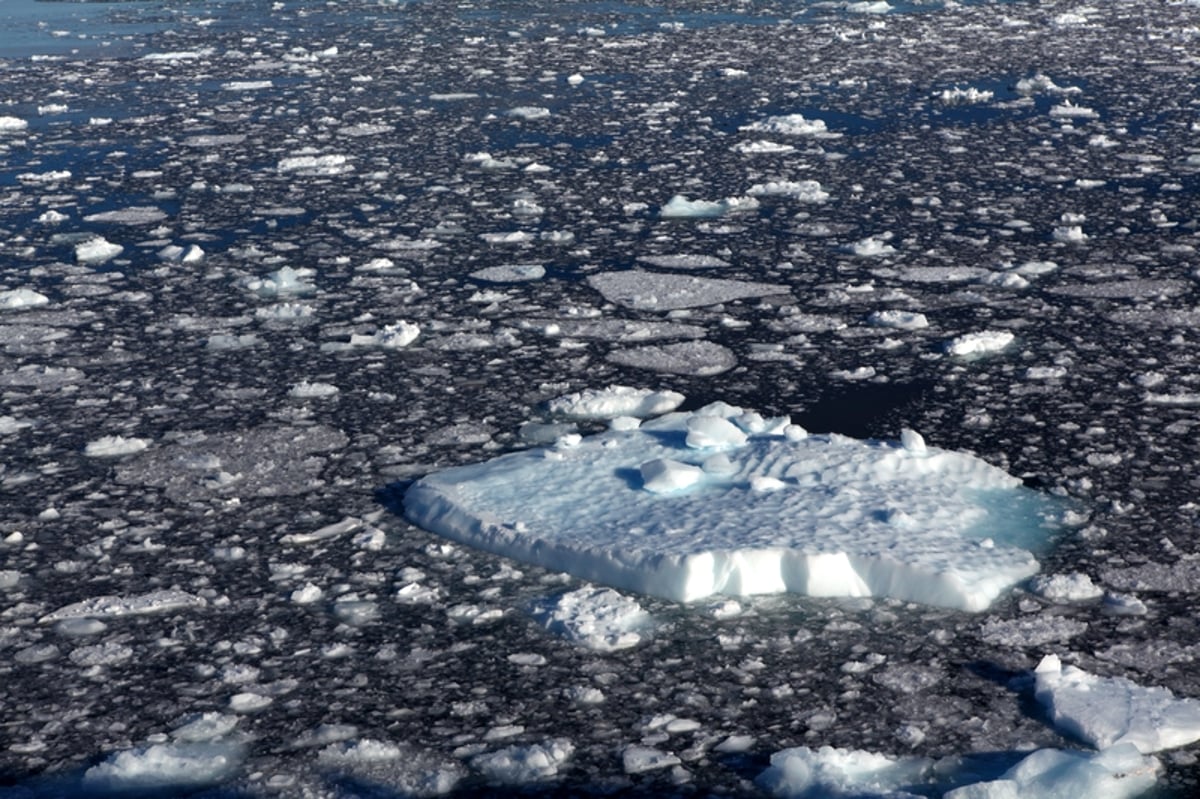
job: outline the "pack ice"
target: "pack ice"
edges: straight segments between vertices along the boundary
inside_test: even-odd
[[[766,418],[722,402],[695,411],[668,414],[631,430],[613,430],[586,438],[566,437],[553,447],[512,453],[485,462],[436,472],[411,485],[404,500],[406,514],[418,525],[449,538],[502,555],[619,588],[686,602],[718,594],[741,596],[788,591],[822,597],[888,597],[972,611],[984,610],[1000,593],[1039,570],[1034,556],[1016,543],[1038,536],[1046,504],[1017,479],[971,455],[927,447],[919,434],[906,430],[900,442],[862,441],[835,434],[810,436],[787,418]]]

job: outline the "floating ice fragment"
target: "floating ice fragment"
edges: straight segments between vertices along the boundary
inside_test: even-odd
[[[278,163],[276,169],[280,174],[296,173],[301,175],[318,176],[327,176],[343,174],[354,170],[353,166],[348,163],[348,157],[341,154],[329,154],[325,155],[300,155],[283,158]]]
[[[713,415],[714,416],[693,416],[688,419],[686,427],[688,432],[685,442],[688,447],[695,448],[716,448],[739,447],[746,443],[748,438],[746,434],[728,419]]]
[[[78,263],[85,264],[100,264],[116,258],[124,250],[123,246],[109,242],[101,236],[95,236],[75,245],[75,256]]]
[[[952,89],[944,90],[935,96],[944,104],[949,106],[979,104],[991,101],[994,95],[993,91],[981,90],[971,87],[964,89],[956,86]]]
[[[83,776],[83,784],[87,789],[118,793],[128,793],[172,791],[189,791],[202,786],[217,784],[231,777],[240,765],[242,754],[239,745],[228,743],[176,743],[172,744],[159,744],[118,752],[103,762],[88,769]]]
[[[18,310],[43,306],[49,304],[49,298],[39,292],[26,288],[20,288],[0,292],[0,311],[9,310]]]
[[[859,441],[841,436],[789,436],[785,419],[763,427],[771,432],[749,434],[742,446],[725,451],[733,470],[706,470],[702,465],[713,453],[686,446],[690,420],[716,417],[732,423],[744,414],[739,408],[717,404],[693,413],[675,413],[646,422],[636,431],[608,432],[585,438],[574,448],[520,452],[426,476],[411,486],[404,499],[405,511],[415,523],[452,539],[589,580],[684,602],[719,593],[736,596],[787,591],[819,596],[885,596],[971,610],[982,610],[1002,591],[1038,571],[1034,556],[1008,542],[1040,533],[1047,504],[1015,478],[970,455],[940,450]],[[900,536],[882,509],[901,509],[911,520]],[[770,492],[751,491],[755,477],[779,481]],[[977,544],[985,536],[997,542],[988,549]]]
[[[159,208],[152,206],[135,206],[127,208],[91,214],[83,217],[84,221],[95,223],[102,223],[132,225],[143,225],[152,224],[166,219],[168,215]]]
[[[887,243],[893,237],[892,233],[888,232],[877,236],[870,236],[845,246],[845,250],[856,256],[863,257],[882,257],[896,253],[896,248]]]
[[[742,131],[767,133],[780,135],[803,136],[813,136],[826,134],[827,130],[825,121],[817,119],[806,119],[801,113],[770,117],[765,120],[752,123],[741,127]]]
[[[575,746],[567,739],[555,739],[544,743],[528,746],[513,746],[498,751],[477,756],[471,760],[471,765],[481,773],[491,783],[509,785],[524,785],[557,776],[559,770],[570,758],[574,752]]]
[[[605,272],[590,276],[588,280],[589,285],[601,293],[608,301],[639,310],[672,310],[717,304],[745,298],[789,293],[786,285],[702,277],[693,275],[669,274],[638,270],[616,272]]]
[[[547,118],[551,116],[550,110],[546,107],[534,106],[523,106],[514,108],[506,112],[506,116],[527,120],[535,120]]]
[[[545,276],[545,268],[540,264],[511,264],[484,268],[471,273],[469,277],[473,279],[496,283],[526,282],[539,280]]]
[[[1160,687],[1142,687],[1127,679],[1098,677],[1073,666],[1064,667],[1056,655],[1046,655],[1033,673],[1036,679],[1035,696],[1048,712],[1055,727],[1099,749],[1106,749],[1123,744],[1131,744],[1144,754],[1187,745],[1200,739],[1200,699],[1176,699],[1170,690]]]
[[[830,196],[828,192],[824,191],[820,183],[814,180],[806,180],[802,181],[772,181],[751,186],[747,191],[748,195],[754,197],[771,196],[784,197],[803,202],[819,203],[827,200]]]
[[[558,397],[547,402],[546,409],[551,414],[569,419],[614,419],[618,417],[646,418],[674,411],[686,398],[677,392],[666,390],[659,391],[615,385],[603,389],[590,389]]]
[[[905,788],[928,783],[934,762],[928,759],[915,757],[897,758],[865,751],[840,749],[825,746],[815,750],[808,747],[797,747],[777,752],[770,757],[770,766],[755,781],[770,794],[783,797],[851,797],[869,795],[910,795],[899,793]]]
[[[737,360],[732,351],[722,345],[707,341],[688,341],[665,345],[654,345],[630,349],[616,350],[609,354],[608,360],[621,365],[672,374],[711,376],[725,372],[737,365]]]
[[[738,212],[747,212],[757,209],[759,205],[757,201],[751,197],[731,197],[716,201],[700,200],[689,200],[682,195],[674,195],[660,210],[660,217],[665,218],[715,218]]]
[[[982,331],[958,336],[948,342],[945,347],[947,353],[956,357],[964,357],[977,356],[1002,351],[1012,344],[1015,339],[1014,334],[1008,331]]]
[[[1061,118],[1081,118],[1085,119],[1098,117],[1098,114],[1090,108],[1074,105],[1069,99],[1060,104],[1053,106],[1049,112],[1052,117]]]
[[[110,457],[118,457],[143,451],[149,446],[150,441],[146,439],[117,436],[105,436],[87,443],[84,449],[84,455],[101,458]]]
[[[873,312],[868,318],[868,323],[874,326],[905,330],[916,330],[925,328],[929,326],[928,320],[923,313],[890,309]]]
[[[28,126],[28,121],[12,116],[0,116],[0,133],[8,133],[26,130]]]
[[[394,324],[386,325],[372,334],[352,334],[349,342],[351,346],[365,346],[378,347],[386,349],[400,349],[408,346],[420,336],[420,326],[407,321],[402,320]]]
[[[317,288],[306,279],[315,274],[313,270],[305,268],[299,269],[285,266],[263,278],[249,278],[242,282],[244,286],[252,292],[265,299],[289,295],[300,295],[313,293]]]
[[[572,642],[596,651],[609,652],[632,647],[640,643],[651,620],[649,614],[633,599],[626,597],[610,588],[587,586],[539,603],[532,612],[533,617],[550,631],[562,635]]]
[[[222,89],[229,91],[241,92],[256,91],[273,87],[273,81],[269,80],[239,81],[230,81],[222,84]]]
[[[639,774],[679,765],[682,761],[676,755],[653,748],[640,745],[631,745],[622,752],[622,760],[624,771],[628,774]]]
[[[126,596],[106,595],[85,600],[65,606],[40,618],[39,623],[52,623],[64,619],[87,618],[108,618],[169,612],[184,609],[205,607],[208,603],[204,598],[176,589],[165,589],[140,595]]]
[[[1073,602],[1097,599],[1103,595],[1103,590],[1094,584],[1088,575],[1079,573],[1069,574],[1039,575],[1030,580],[1029,589],[1031,593],[1053,602]]]

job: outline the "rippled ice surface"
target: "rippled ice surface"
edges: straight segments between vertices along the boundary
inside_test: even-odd
[[[163,787],[278,796],[510,791],[757,794],[772,753],[822,745],[920,758],[994,754],[996,777],[1030,747],[1076,748],[1036,708],[1031,670],[1050,652],[1092,674],[1200,697],[1196,480],[1197,334],[1200,7],[1193,3],[1017,3],[952,6],[685,2],[652,8],[598,3],[347,3],[57,4],[23,3],[0,66],[0,488],[0,791],[16,795]],[[889,601],[777,597],[683,605],[635,596],[592,608],[580,582],[448,543],[406,523],[398,501],[413,478],[594,427],[550,415],[547,400],[612,384],[678,391],[691,409],[716,399],[792,418],[813,431],[892,439],[909,426],[939,448],[968,450],[1079,507],[1073,524],[1040,559],[1051,580],[1019,588],[979,615]],[[1194,745],[1160,753],[1162,795],[1193,796],[1200,778]]]

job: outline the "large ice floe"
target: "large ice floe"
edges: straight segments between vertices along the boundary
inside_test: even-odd
[[[972,611],[984,610],[1003,591],[1039,570],[1035,556],[1017,544],[1036,539],[1051,506],[1017,479],[971,455],[927,447],[919,434],[906,430],[900,442],[861,441],[839,435],[811,435],[785,418],[768,418],[720,402],[693,412],[674,412],[630,429],[614,430],[586,438],[566,437],[553,447],[507,454],[483,463],[433,473],[411,485],[404,499],[407,516],[424,528],[476,547],[608,585],[678,601],[697,600],[717,593],[738,596],[785,592],[828,597],[889,597]]]

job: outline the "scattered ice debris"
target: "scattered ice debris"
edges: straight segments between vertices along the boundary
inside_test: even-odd
[[[1015,339],[1015,335],[1008,331],[982,331],[958,336],[946,343],[945,348],[947,353],[953,356],[963,358],[985,355],[1002,351],[1010,346]]]
[[[119,256],[124,250],[123,246],[110,242],[100,236],[96,236],[75,244],[75,259],[82,264],[102,264]]]
[[[243,755],[241,747],[237,744],[221,742],[163,744],[162,743],[118,752],[99,764],[88,769],[83,776],[83,785],[90,791],[101,791],[126,794],[168,791],[191,791],[201,787],[218,784],[231,777],[240,766]]]
[[[84,454],[90,457],[103,458],[124,456],[140,452],[146,449],[151,442],[147,439],[117,436],[105,436],[88,442],[84,449]]]
[[[982,610],[1003,591],[1038,571],[1032,554],[1006,541],[1042,528],[1043,501],[1003,471],[964,453],[859,441],[841,436],[790,436],[786,419],[767,421],[721,402],[693,413],[675,413],[644,423],[637,431],[600,433],[568,449],[531,450],[429,475],[411,486],[404,499],[406,514],[418,524],[450,538],[511,557],[617,587],[681,601],[701,599],[715,593],[737,596],[788,591],[818,596],[885,596],[970,610]],[[731,467],[706,471],[704,464],[720,451]],[[707,428],[718,423],[746,436],[743,443]],[[769,479],[775,491],[751,491],[758,478]],[[686,438],[700,430],[705,433],[688,444]]]
[[[559,769],[569,761],[575,750],[574,746],[568,739],[554,739],[543,743],[525,746],[512,746],[493,752],[478,755],[471,759],[471,766],[482,774],[489,783],[504,785],[526,785],[557,776]]]
[[[29,309],[49,304],[49,298],[39,292],[26,288],[19,288],[0,292],[0,311]]]
[[[1103,589],[1095,585],[1088,575],[1079,573],[1069,574],[1038,575],[1030,580],[1029,589],[1032,593],[1044,599],[1055,602],[1075,602],[1096,599],[1103,595]]]
[[[181,610],[206,607],[208,603],[204,598],[178,589],[164,589],[140,595],[126,596],[109,595],[92,598],[68,605],[40,618],[39,622],[45,624],[67,619],[88,618],[111,618],[172,612]]]
[[[1057,729],[1102,750],[1128,743],[1144,754],[1188,745],[1200,739],[1200,699],[1177,699],[1169,689],[1158,687],[1142,687],[1127,679],[1098,677],[1071,665],[1064,666],[1056,655],[1046,655],[1035,669],[1037,701],[1044,706]]]
[[[193,244],[185,248],[178,245],[169,245],[158,251],[157,255],[160,260],[170,263],[193,264],[201,262],[204,258],[205,252],[199,245]]]
[[[634,270],[615,272],[604,272],[590,276],[587,283],[611,302],[638,310],[672,310],[718,304],[746,298],[789,293],[786,285]]]
[[[752,211],[758,209],[758,202],[751,197],[731,197],[716,201],[702,200],[690,200],[682,195],[674,195],[660,210],[660,217],[665,218],[716,218],[735,213]]]
[[[624,416],[642,418],[657,416],[673,411],[684,401],[685,397],[677,392],[666,390],[641,389],[615,385],[604,389],[590,389],[558,397],[547,402],[545,409],[554,416],[577,420],[592,419],[613,419]]]
[[[618,349],[608,354],[608,360],[621,365],[664,373],[701,376],[710,376],[723,373],[737,365],[737,359],[733,352],[722,345],[708,341],[689,341],[663,345],[652,345],[630,349]]]
[[[1087,631],[1088,626],[1087,622],[1062,616],[1046,614],[1038,614],[1012,619],[990,618],[981,627],[980,636],[983,640],[994,645],[1008,649],[1026,649],[1045,646],[1046,644],[1065,642]]]

